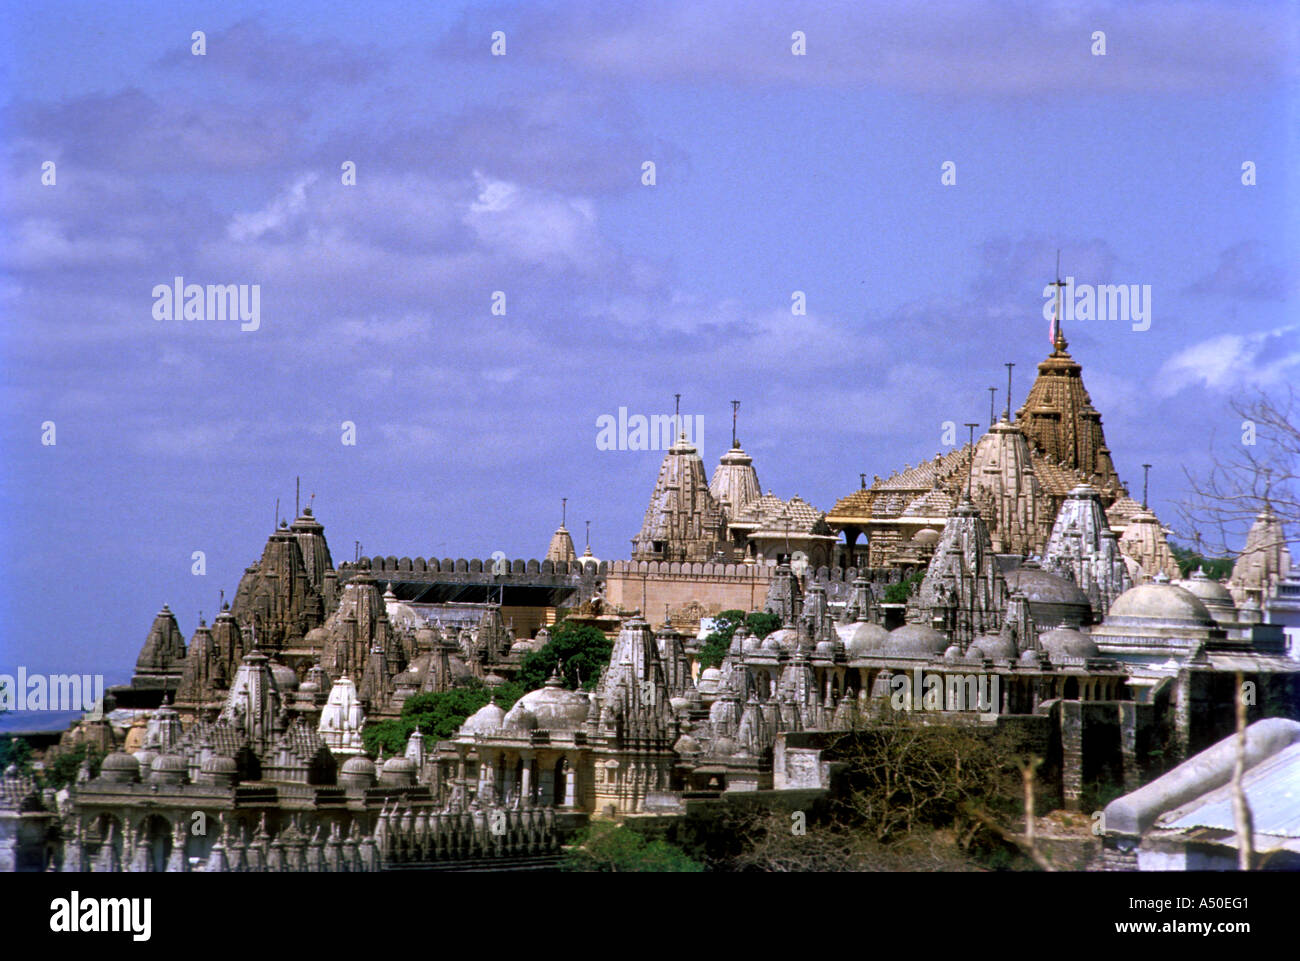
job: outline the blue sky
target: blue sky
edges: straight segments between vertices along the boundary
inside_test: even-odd
[[[1139,493],[1142,462],[1154,463],[1152,503],[1168,523],[1189,471],[1240,432],[1228,403],[1255,387],[1278,390],[1297,373],[1297,11],[1286,3],[906,4],[318,4],[293,13],[265,3],[4,6],[0,19],[0,370],[0,516],[3,520],[0,665],[127,676],[156,609],[169,602],[187,637],[262,550],[277,499],[290,516],[295,474],[315,500],[337,561],[366,554],[539,557],[567,496],[572,531],[589,518],[597,556],[627,557],[662,454],[596,449],[596,419],[603,414],[669,412],[674,392],[705,421],[705,462],[714,464],[729,440],[731,398],[742,400],[740,431],[765,488],[828,508],[858,482],[935,454],[943,421],[981,420],[1013,360],[1018,404],[1048,346],[1041,294],[1056,261],[1079,282],[1151,285],[1152,328],[1137,333],[1122,321],[1078,322],[1066,329],[1124,478]],[[260,284],[261,329],[243,333],[236,322],[154,320],[151,288],[179,274],[190,282]],[[506,56],[490,56],[492,31],[506,32]],[[190,54],[192,31],[206,31],[207,55]],[[507,292],[507,316],[490,314],[494,290]],[[807,316],[790,314],[793,290],[806,292]],[[191,575],[192,551],[206,552],[207,576]],[[57,162],[57,185],[40,184],[43,161]],[[792,31],[806,33],[807,56],[790,54]],[[342,421],[357,424],[357,446],[340,443]],[[357,163],[357,185],[341,184],[342,161]],[[55,421],[57,445],[40,444],[42,422]],[[956,163],[957,185],[940,184],[942,162]],[[1106,56],[1090,54],[1094,30],[1106,32]],[[656,186],[641,185],[643,161],[656,162]],[[1240,183],[1245,160],[1257,164],[1257,186]]]

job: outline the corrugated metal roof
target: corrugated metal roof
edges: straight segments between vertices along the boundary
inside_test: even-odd
[[[1243,785],[1251,811],[1255,834],[1275,837],[1300,838],[1300,742],[1297,742],[1248,770],[1243,779]],[[1231,782],[1205,794],[1157,819],[1156,826],[1168,830],[1186,830],[1196,828],[1216,829],[1228,832],[1235,831]]]

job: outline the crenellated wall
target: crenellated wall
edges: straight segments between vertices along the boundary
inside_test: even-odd
[[[346,570],[349,577],[360,568],[368,566],[371,572],[377,579],[384,573],[417,574],[477,574],[501,577],[536,575],[547,577],[581,577],[587,564],[578,561],[568,562],[531,559],[501,560],[503,567],[499,574],[495,569],[497,562],[493,558],[451,559],[397,557],[364,557],[354,562],[340,564],[340,577]],[[587,562],[595,565],[595,576],[604,576],[609,566],[609,562]]]
[[[680,630],[691,632],[698,629],[700,617],[715,615],[729,609],[749,611],[762,609],[775,567],[764,565],[640,561],[612,561],[605,582],[605,595],[608,605],[615,609],[640,610],[654,628],[664,624],[666,614],[671,614],[675,626]]]

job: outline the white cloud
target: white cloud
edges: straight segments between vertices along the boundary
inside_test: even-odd
[[[1300,365],[1300,324],[1249,334],[1222,334],[1189,346],[1167,360],[1156,375],[1155,384],[1160,397],[1169,397],[1189,386],[1202,385],[1211,389],[1225,391],[1252,386],[1264,387],[1287,380]]]
[[[286,190],[276,197],[264,209],[252,213],[235,215],[227,229],[227,234],[232,240],[242,243],[258,239],[270,232],[282,232],[288,224],[303,212],[307,203],[306,191],[320,176],[315,172],[308,172],[299,176]]]
[[[595,206],[589,198],[564,196],[525,188],[517,184],[495,179],[476,171],[474,176],[478,186],[478,196],[468,207],[464,221],[487,248],[526,262],[546,264],[562,261],[583,270],[594,268],[605,255],[604,245],[597,234]]]

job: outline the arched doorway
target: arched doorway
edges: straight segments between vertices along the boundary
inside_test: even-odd
[[[92,871],[111,871],[122,870],[123,831],[121,822],[112,814],[102,813],[87,826],[84,835],[84,850],[87,863]]]
[[[170,823],[163,817],[155,814],[147,817],[140,826],[139,843],[146,847],[146,870],[160,873],[165,871],[172,846],[172,831]]]

